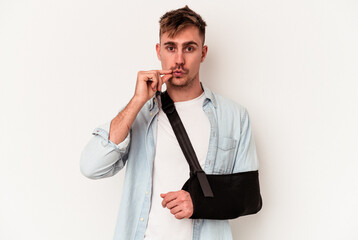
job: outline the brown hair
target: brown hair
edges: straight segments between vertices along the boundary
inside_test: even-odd
[[[205,40],[205,31],[206,23],[201,17],[201,16],[192,10],[186,5],[184,8],[173,10],[166,13],[161,17],[159,22],[160,24],[160,30],[159,37],[161,37],[164,33],[168,32],[169,37],[174,37],[179,32],[183,29],[188,26],[195,26],[199,29],[199,33],[203,38],[203,45]]]

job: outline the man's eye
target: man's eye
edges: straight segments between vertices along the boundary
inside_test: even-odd
[[[186,51],[189,52],[191,52],[195,49],[192,47],[186,47]]]
[[[167,48],[169,51],[174,51],[174,47],[170,46]]]

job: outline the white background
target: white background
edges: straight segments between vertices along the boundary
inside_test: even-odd
[[[162,0],[158,1],[68,0],[57,1],[51,0],[0,0],[0,104],[1,108],[0,129],[1,134],[0,169],[0,240],[34,239],[39,240],[112,240],[121,194],[124,171],[111,178],[95,181],[87,179],[80,174],[79,161],[81,151],[91,137],[91,132],[96,126],[112,119],[129,100],[134,91],[137,71],[161,68],[155,53],[155,44],[158,40],[158,19],[165,11],[188,5],[201,14],[208,24],[207,31],[208,56],[201,69],[201,80],[214,91],[233,99],[247,108],[251,116],[260,162],[260,176],[264,206],[259,214],[240,218],[231,222],[234,239],[241,240],[342,240],[358,239],[358,181],[356,176],[358,168],[358,3],[354,0],[304,0],[204,1],[171,2]]]

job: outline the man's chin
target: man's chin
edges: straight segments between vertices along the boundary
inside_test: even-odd
[[[186,87],[188,84],[188,82],[186,78],[180,77],[171,77],[173,78],[169,79],[169,81],[168,81],[171,86],[176,87]]]

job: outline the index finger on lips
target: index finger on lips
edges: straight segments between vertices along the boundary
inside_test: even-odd
[[[158,70],[158,71],[160,75],[164,75],[172,73],[172,70]]]
[[[163,76],[162,75],[161,79],[163,83],[166,83],[169,79],[173,77],[173,75],[171,74],[167,74]]]

